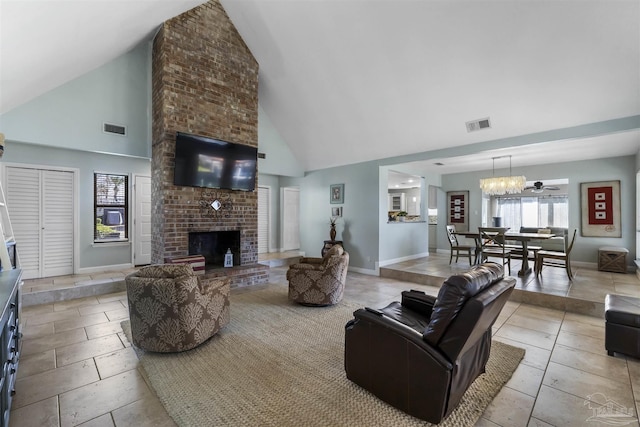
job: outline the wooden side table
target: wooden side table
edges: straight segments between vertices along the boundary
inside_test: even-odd
[[[332,247],[337,244],[341,245],[344,249],[343,241],[327,240],[325,240],[323,246],[321,250],[321,256],[324,257],[325,253]]]
[[[626,258],[629,251],[625,248],[619,247],[608,247],[600,247],[598,251],[598,270],[621,273],[626,273]]]

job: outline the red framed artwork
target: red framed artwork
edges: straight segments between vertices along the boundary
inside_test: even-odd
[[[468,231],[468,209],[469,191],[451,191],[447,193],[447,224],[455,225],[457,231]]]
[[[582,224],[581,235],[587,237],[621,237],[620,180],[615,181],[610,181],[581,183],[581,206]]]

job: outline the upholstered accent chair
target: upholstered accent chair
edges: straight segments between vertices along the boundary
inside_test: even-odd
[[[491,262],[473,267],[467,272],[449,277],[442,286],[436,298],[419,291],[403,291],[401,302],[396,301],[381,309],[364,308],[354,312],[354,318],[345,325],[345,367],[347,378],[391,405],[415,417],[437,424],[450,414],[458,405],[469,386],[485,371],[492,344],[492,327],[513,290],[516,280],[512,277],[504,277],[503,265]]]
[[[323,306],[335,304],[342,300],[349,262],[349,255],[341,245],[333,245],[322,258],[301,257],[300,262],[290,266],[286,276],[289,282],[289,290],[288,295],[290,300],[304,305]]]
[[[178,352],[191,349],[206,341],[228,323],[230,318],[230,306],[229,301],[230,287],[228,279],[211,278],[207,279],[196,275],[189,264],[162,264],[143,267],[137,272],[128,275],[125,279],[126,284],[133,344],[141,349],[157,352]]]

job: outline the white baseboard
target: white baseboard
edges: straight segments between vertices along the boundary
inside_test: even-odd
[[[384,267],[384,266],[397,263],[425,257],[429,256],[429,252],[424,252],[426,253],[416,254],[412,255],[389,260],[380,261],[378,264],[379,267]]]
[[[379,276],[379,269],[374,270],[356,267],[349,266],[347,270],[362,274],[375,276]]]

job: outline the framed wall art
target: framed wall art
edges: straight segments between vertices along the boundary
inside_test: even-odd
[[[620,193],[620,180],[608,181],[581,183],[581,235],[585,237],[621,237],[621,216]]]
[[[342,217],[342,208],[341,206],[339,207],[332,207],[331,210],[331,216],[334,217]]]
[[[344,184],[333,184],[331,185],[330,186],[330,203],[333,204],[340,204],[344,203]]]
[[[457,231],[468,231],[468,209],[469,191],[449,191],[447,194],[447,224],[455,225]]]

